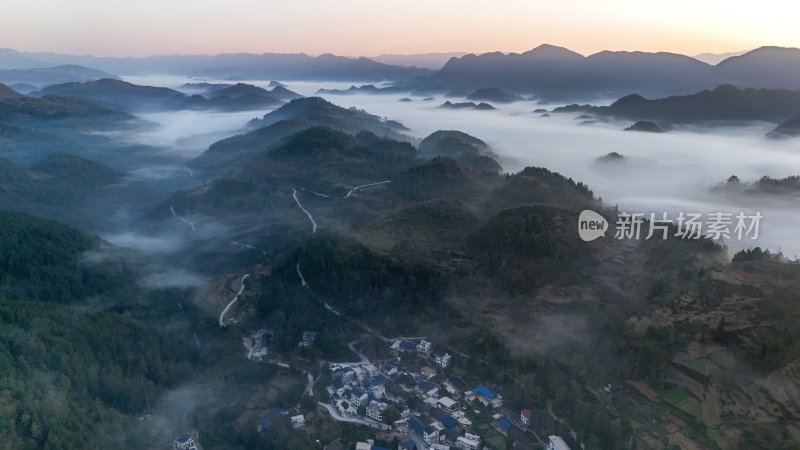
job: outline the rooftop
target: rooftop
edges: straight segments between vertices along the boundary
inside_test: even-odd
[[[561,437],[556,435],[549,436],[550,444],[555,450],[572,450]]]
[[[472,390],[477,394],[481,395],[489,400],[493,400],[497,397],[496,393],[483,384],[479,384]]]

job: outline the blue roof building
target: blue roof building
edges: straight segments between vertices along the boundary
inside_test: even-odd
[[[418,387],[424,392],[427,392],[433,389],[437,388],[437,386],[429,381],[425,380],[423,380],[418,383]]]
[[[440,421],[448,430],[453,428],[457,425],[457,421],[451,416],[447,415],[447,416],[442,417]]]
[[[400,348],[401,346],[404,350],[415,351],[417,350],[417,344],[413,342],[403,339],[400,342]]]
[[[398,446],[398,450],[414,450],[416,449],[416,445],[414,441],[410,439],[401,443],[399,447]]]
[[[480,384],[473,388],[473,392],[482,396],[489,400],[494,400],[497,396],[497,394],[483,384]]]
[[[500,426],[502,428],[505,430],[510,430],[513,426],[506,418],[501,416],[497,420],[497,422]]]
[[[415,417],[411,417],[408,422],[408,426],[420,436],[424,433],[425,425]]]

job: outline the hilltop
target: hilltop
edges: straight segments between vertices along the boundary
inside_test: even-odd
[[[649,121],[682,124],[726,124],[747,121],[763,121],[780,123],[800,113],[800,92],[786,90],[764,89],[740,89],[731,85],[722,85],[713,90],[706,90],[694,94],[668,97],[651,100],[637,94],[632,94],[619,99],[609,106],[598,107],[586,105],[572,105],[556,108],[554,112],[559,113],[580,112],[639,121]]]

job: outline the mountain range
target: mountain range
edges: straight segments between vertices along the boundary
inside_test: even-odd
[[[232,85],[213,86],[205,91],[203,95],[188,95],[170,88],[138,85],[115,79],[105,78],[95,81],[63,83],[46,87],[30,94],[34,97],[58,96],[79,98],[98,102],[114,108],[125,110],[201,109],[214,109],[230,111],[263,109],[278,106],[284,102],[301,96],[281,86],[269,90],[249,84],[239,83]]]
[[[684,55],[662,52],[657,53],[605,51],[585,56],[562,47],[542,45],[524,53],[499,53],[469,54],[459,58],[453,58],[435,74],[417,79],[404,86],[411,90],[446,92],[455,89],[468,91],[481,88],[493,87],[518,93],[529,93],[544,98],[613,97],[634,93],[650,96],[661,96],[683,94],[728,83],[742,87],[800,89],[800,80],[794,75],[800,71],[800,48],[762,47],[738,56],[729,57],[715,66]]]
[[[492,87],[520,94],[533,94],[546,99],[556,99],[586,97],[617,97],[635,92],[647,96],[667,96],[707,89],[728,83],[741,87],[800,89],[800,81],[794,75],[800,68],[800,48],[762,47],[741,54],[688,56],[669,52],[605,51],[585,56],[562,47],[545,44],[523,53],[492,52],[480,54],[382,55],[376,60],[362,57],[354,58],[325,54],[315,57],[304,54],[283,54],[273,53],[255,54],[183,55],[123,58],[64,55],[49,53],[23,53],[8,49],[0,50],[0,68],[29,69],[68,64],[87,66],[111,73],[158,73],[232,80],[278,79],[348,81],[394,80],[397,87],[410,91],[427,92],[449,92],[455,89],[469,91]],[[449,56],[439,71],[430,69]],[[430,61],[422,68],[410,64],[417,61]]]
[[[153,73],[213,77],[232,80],[259,79],[330,80],[366,81],[377,80],[405,80],[432,73],[431,69],[386,64],[362,57],[356,58],[325,54],[316,57],[301,53],[289,54],[271,53],[255,54],[245,53],[210,55],[174,55],[134,58],[100,57],[84,55],[67,55],[52,53],[24,53],[9,49],[0,49],[0,68],[26,69],[66,64],[75,64],[92,67],[105,71],[122,74]]]
[[[0,83],[9,85],[19,92],[26,94],[41,87],[49,85],[70,82],[80,82],[105,78],[119,78],[114,75],[98,70],[76,65],[60,65],[62,66],[40,68],[22,69],[0,69]]]

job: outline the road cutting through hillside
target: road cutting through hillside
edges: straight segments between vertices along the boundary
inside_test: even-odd
[[[251,274],[245,274],[242,278],[240,282],[240,286],[239,290],[234,298],[228,304],[221,313],[219,319],[219,325],[222,329],[226,326],[224,322],[224,316],[239,298],[245,288],[245,281]]]

